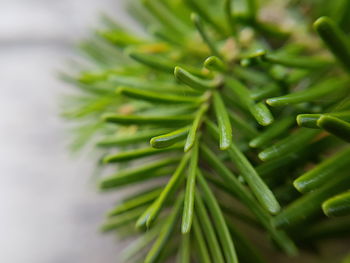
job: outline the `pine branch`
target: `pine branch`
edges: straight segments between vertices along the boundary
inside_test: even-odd
[[[99,165],[118,165],[118,172],[101,178],[99,185],[101,190],[124,188],[137,184],[141,190],[131,193],[110,210],[101,229],[106,232],[124,230],[131,235],[130,225],[137,225],[140,237],[126,249],[123,259],[135,262],[140,258],[145,262],[164,262],[176,252],[177,262],[229,262],[266,262],[255,248],[260,246],[248,238],[252,231],[260,232],[259,237],[268,235],[286,256],[295,255],[329,237],[349,236],[349,223],[340,216],[350,215],[349,193],[350,187],[350,152],[347,144],[350,140],[350,99],[349,95],[350,41],[344,26],[350,13],[345,0],[333,0],[335,7],[331,13],[326,7],[326,1],[305,1],[296,5],[294,1],[283,0],[284,12],[273,25],[263,20],[258,7],[272,8],[270,1],[245,0],[243,13],[239,13],[240,7],[236,1],[182,0],[137,0],[131,1],[133,17],[142,25],[149,28],[147,37],[140,37],[108,18],[104,18],[105,28],[97,32],[93,38],[83,43],[81,48],[97,67],[97,70],[85,70],[75,77],[64,78],[77,87],[82,97],[73,97],[65,110],[65,117],[80,122],[78,143],[94,143],[105,154]],[[315,33],[301,31],[309,25],[301,17],[331,15],[317,19],[314,25]],[[287,32],[279,25],[284,25],[293,20],[295,26]],[[144,181],[153,186],[146,188]]]

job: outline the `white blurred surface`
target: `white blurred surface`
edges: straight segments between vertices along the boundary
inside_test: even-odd
[[[0,0],[0,169],[1,173],[0,190],[0,262],[13,263],[57,263],[80,262],[88,263],[107,262],[118,262],[118,243],[112,241],[113,237],[105,237],[100,235],[97,230],[106,209],[111,205],[113,198],[99,195],[90,179],[94,166],[93,159],[73,157],[69,152],[67,145],[69,135],[63,121],[59,116],[59,96],[69,87],[56,79],[56,70],[62,67],[73,52],[73,43],[87,33],[89,27],[96,27],[99,13],[107,10],[111,14],[119,14],[119,19],[125,16],[121,9],[121,0]]]

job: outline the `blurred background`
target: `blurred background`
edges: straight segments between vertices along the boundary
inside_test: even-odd
[[[65,67],[67,60],[76,54],[74,47],[78,40],[86,36],[91,28],[98,26],[98,15],[104,12],[113,15],[118,21],[127,21],[126,15],[122,10],[122,0],[0,0],[0,77],[1,81],[0,108],[0,169],[1,173],[0,192],[0,262],[15,263],[48,263],[81,262],[89,263],[102,262],[118,262],[118,252],[124,245],[112,241],[113,236],[101,236],[97,230],[107,208],[115,201],[115,196],[104,196],[97,193],[91,175],[96,164],[88,156],[72,155],[68,149],[68,142],[71,137],[64,122],[59,115],[59,97],[70,87],[57,79],[57,72]]]

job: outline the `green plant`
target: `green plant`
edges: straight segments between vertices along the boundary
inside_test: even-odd
[[[78,77],[64,76],[83,92],[76,97],[70,97],[69,101],[75,108],[66,112],[65,116],[81,121],[78,144],[95,141],[104,154],[101,165],[118,164],[118,172],[100,179],[99,188],[104,191],[138,185],[143,185],[109,211],[102,231],[117,231],[131,235],[141,233],[125,252],[125,260],[139,261],[145,255],[144,262],[162,262],[176,253],[179,262],[266,262],[252,243],[247,233],[264,233],[271,238],[273,245],[287,255],[297,255],[299,248],[307,250],[323,239],[350,235],[349,202],[350,177],[350,99],[350,41],[347,34],[350,15],[350,2],[346,0],[328,1],[312,1],[200,0],[145,0],[130,2],[132,14],[149,33],[137,35],[104,17],[105,28],[80,46],[93,61],[91,69],[82,71]],[[320,15],[329,15],[317,19],[313,29],[308,25]],[[276,21],[266,21],[271,15]]]

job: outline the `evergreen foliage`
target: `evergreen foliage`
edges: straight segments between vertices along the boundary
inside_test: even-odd
[[[131,14],[145,30],[146,34],[137,34],[107,18],[103,17],[104,27],[91,38],[82,43],[81,48],[93,62],[76,76],[64,75],[65,79],[79,89],[78,94],[70,97],[65,116],[79,124],[76,147],[93,142],[104,154],[99,163],[104,166],[117,165],[117,172],[99,179],[99,188],[103,191],[139,186],[108,212],[102,231],[114,231],[135,235],[136,224],[138,236],[125,251],[123,259],[129,262],[163,262],[174,256],[180,263],[193,262],[277,262],[261,249],[261,242],[251,238],[252,234],[272,240],[270,245],[288,256],[297,255],[300,250],[311,250],[324,239],[350,236],[350,88],[350,0],[317,1],[278,0],[134,0],[129,2]]]

